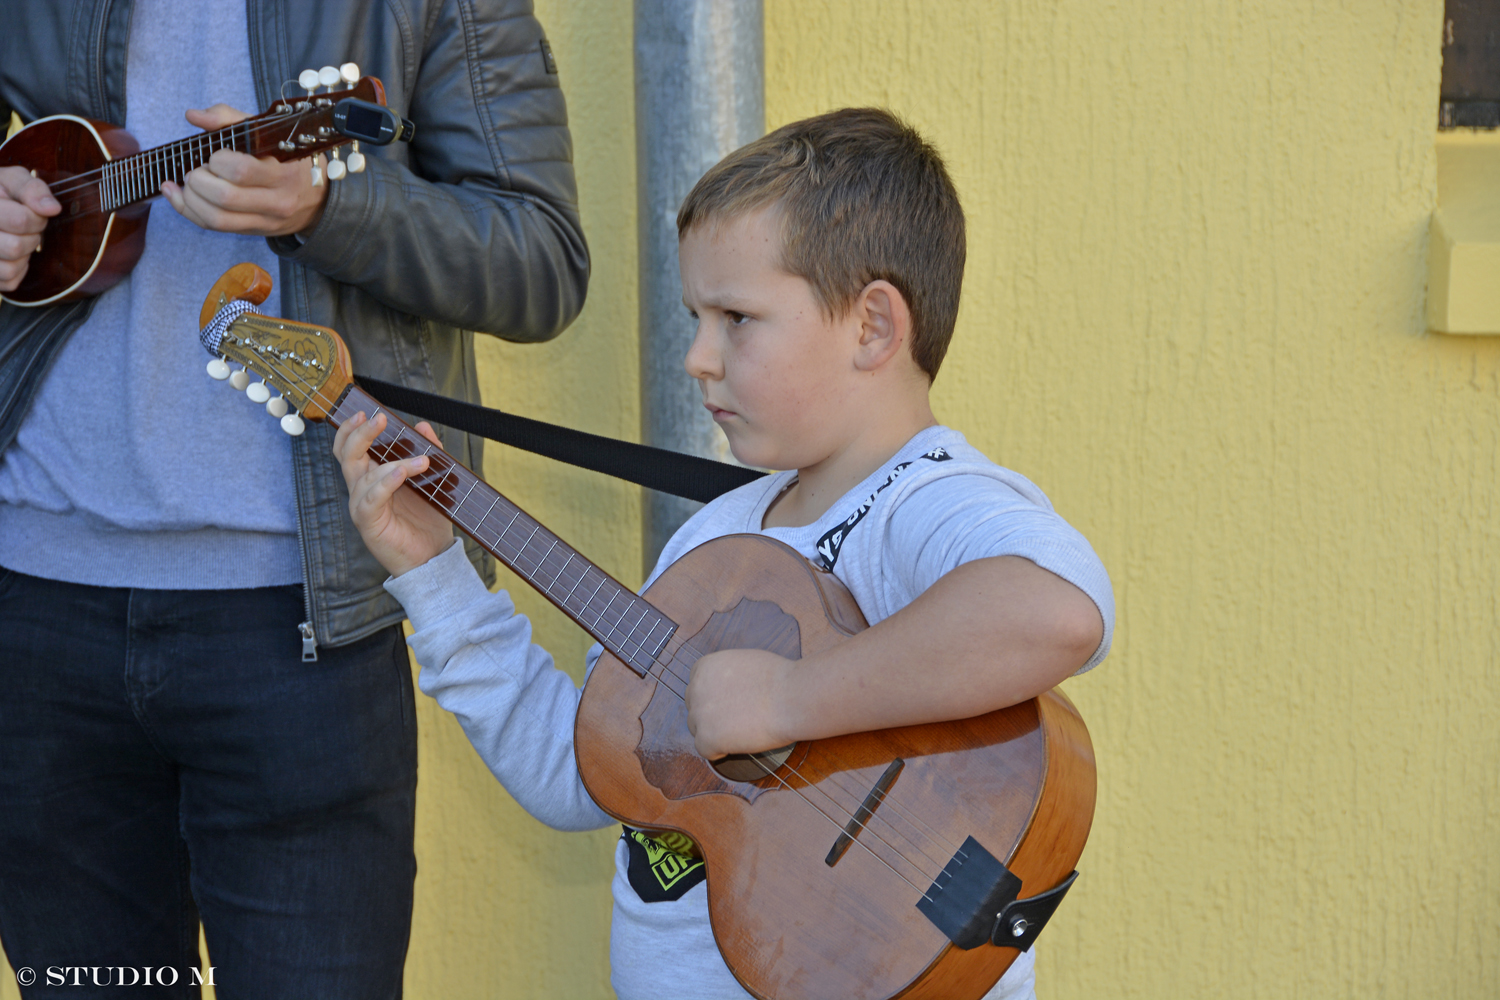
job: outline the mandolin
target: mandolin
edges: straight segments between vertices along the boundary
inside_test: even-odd
[[[0,167],[21,166],[48,184],[62,211],[49,221],[20,285],[0,298],[19,306],[33,307],[97,295],[122,280],[134,267],[143,252],[149,200],[158,196],[165,180],[181,183],[188,173],[208,162],[215,150],[230,149],[257,157],[270,156],[284,162],[333,151],[326,173],[331,181],[365,168],[359,140],[378,145],[410,137],[410,125],[385,108],[384,87],[376,77],[360,78],[357,65],[347,62],[343,67],[304,71],[299,80],[307,95],[278,101],[266,112],[229,126],[143,151],[127,130],[107,123],[69,115],[49,116],[26,125],[0,146]],[[355,145],[347,163],[338,159],[337,148],[351,142]],[[312,166],[314,185],[322,183],[321,167]]]
[[[695,752],[683,701],[694,660],[717,648],[765,648],[794,659],[842,641],[866,625],[844,585],[781,543],[760,535],[731,535],[700,545],[671,566],[640,596],[613,578],[386,410],[389,423],[370,450],[382,462],[428,454],[430,469],[406,483],[592,635],[605,649],[586,683],[576,721],[575,748],[581,779],[599,806],[629,826],[691,840],[705,861],[712,932],[729,968],[748,991],[760,998],[980,998],[1035,939],[1074,879],[1096,801],[1094,757],[1087,730],[1072,703],[1058,691],[976,718],[802,742],[779,750],[707,761]],[[271,288],[269,275],[244,263],[222,277],[203,304],[201,341],[213,356],[208,370],[264,404],[290,434],[303,432],[302,417],[338,425],[360,412],[372,417],[385,408],[351,381],[348,350],[333,330],[255,313]]]

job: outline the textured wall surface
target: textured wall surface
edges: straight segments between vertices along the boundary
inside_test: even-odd
[[[1441,2],[1300,3],[986,2],[825,4],[767,0],[767,126],[845,104],[882,103],[910,117],[948,155],[972,225],[964,304],[953,352],[937,382],[938,413],[1000,461],[1034,478],[1096,545],[1114,577],[1120,612],[1115,652],[1099,670],[1065,685],[1090,722],[1100,763],[1100,806],[1081,881],[1040,943],[1039,984],[1045,997],[1496,997],[1500,988],[1500,667],[1496,453],[1500,427],[1500,339],[1426,335],[1423,310],[1427,224],[1433,205]]]
[[[1452,338],[1424,333],[1426,234],[1435,196],[1433,130],[1439,79],[1441,0],[1166,4],[1140,0],[946,0],[942,3],[766,0],[767,125],[848,104],[886,104],[920,126],[948,157],[970,218],[970,254],[959,334],[936,387],[938,414],[1002,462],[1032,477],[1093,541],[1116,581],[1120,629],[1109,661],[1066,687],[1090,723],[1099,759],[1100,803],[1081,879],[1039,946],[1043,997],[1492,997],[1500,994],[1500,527],[1496,512],[1500,403],[1500,338]],[[555,835],[523,815],[481,766],[454,723],[423,698],[417,913],[406,982],[412,999],[606,997],[610,834]],[[490,404],[618,437],[638,434],[633,139],[629,3],[541,1],[569,100],[595,278],[582,320],[549,346],[483,345]],[[496,447],[486,463],[489,478],[621,578],[638,583],[640,500],[635,490]],[[578,668],[583,636],[521,584],[512,590],[562,664]]]

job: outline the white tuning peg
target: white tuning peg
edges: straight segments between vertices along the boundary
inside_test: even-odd
[[[321,68],[318,72],[318,83],[322,86],[330,89],[341,80],[341,75],[339,69],[333,66],[329,65]]]
[[[360,77],[360,70],[358,65],[353,62],[346,62],[340,66],[339,70],[340,76],[348,88],[352,88]]]
[[[280,425],[284,432],[292,436],[299,436],[305,431],[305,425],[301,418],[295,413],[288,413],[280,418]]]
[[[327,178],[331,181],[337,181],[343,178],[346,173],[346,166],[339,158],[339,151],[336,149],[331,152],[331,158],[327,165]]]
[[[207,363],[207,372],[209,376],[216,380],[222,381],[230,377],[231,370],[228,364],[221,358],[215,357]]]
[[[248,370],[241,369],[232,373],[229,377],[229,382],[232,387],[239,391],[243,391],[248,387],[250,380]]]
[[[358,141],[354,141],[347,162],[347,168],[350,173],[360,173],[364,171],[365,167],[365,158],[363,153],[359,149],[359,145]]]
[[[324,186],[324,178],[323,169],[315,158],[311,167],[311,186],[316,187]]]
[[[316,89],[319,84],[320,75],[318,71],[311,69],[306,69],[299,74],[298,80],[298,84],[310,94]]]
[[[266,403],[270,398],[271,394],[269,388],[264,381],[250,384],[245,391],[248,398],[252,401],[258,404]]]
[[[280,396],[276,396],[267,401],[266,408],[267,413],[273,417],[278,418],[285,416],[288,410],[288,405],[284,397]]]

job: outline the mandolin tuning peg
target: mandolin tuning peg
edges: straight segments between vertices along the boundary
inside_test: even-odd
[[[283,418],[287,413],[288,409],[288,405],[284,397],[280,396],[276,396],[266,402],[266,410],[269,415],[275,418]]]
[[[305,425],[302,419],[296,413],[288,413],[280,419],[280,425],[284,432],[291,436],[299,436],[305,431]]]
[[[270,390],[266,383],[264,381],[252,384],[245,390],[248,398],[253,402],[260,404],[266,403],[270,398],[271,395]]]
[[[346,62],[340,66],[339,73],[347,88],[352,88],[360,77],[360,70],[358,65],[353,62]]]
[[[207,373],[215,380],[222,381],[229,378],[231,373],[229,365],[221,358],[216,357],[209,361],[207,365]]]
[[[248,370],[241,369],[232,373],[229,377],[229,382],[232,387],[239,391],[244,391],[248,386],[250,380]]]
[[[326,170],[327,178],[331,181],[337,181],[343,178],[346,173],[346,166],[339,158],[339,152],[336,149],[332,151]]]
[[[316,89],[319,84],[319,71],[311,69],[306,69],[299,74],[298,79],[298,84],[310,94]]]
[[[315,159],[311,167],[311,186],[316,187],[323,186],[324,180],[323,169]]]
[[[359,149],[359,145],[358,141],[354,141],[352,145],[352,150],[349,155],[347,163],[347,168],[350,173],[360,173],[364,171],[365,167],[365,156]]]
[[[330,65],[321,68],[318,72],[318,83],[322,86],[330,89],[341,80],[341,75],[339,69]]]

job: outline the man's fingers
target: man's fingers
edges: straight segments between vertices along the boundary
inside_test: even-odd
[[[189,109],[185,115],[190,124],[205,130],[215,130],[248,118],[248,114],[221,102],[205,109]]]
[[[421,421],[414,428],[420,434],[429,441],[441,449],[443,446],[441,441],[431,425],[425,421]]]
[[[43,217],[55,215],[62,209],[59,202],[53,197],[47,184],[21,167],[13,166],[0,169],[0,195],[4,196],[0,201],[8,200],[16,202]]]
[[[0,230],[0,261],[19,263],[27,261],[40,242],[40,238],[37,234],[23,235],[16,235]]]

